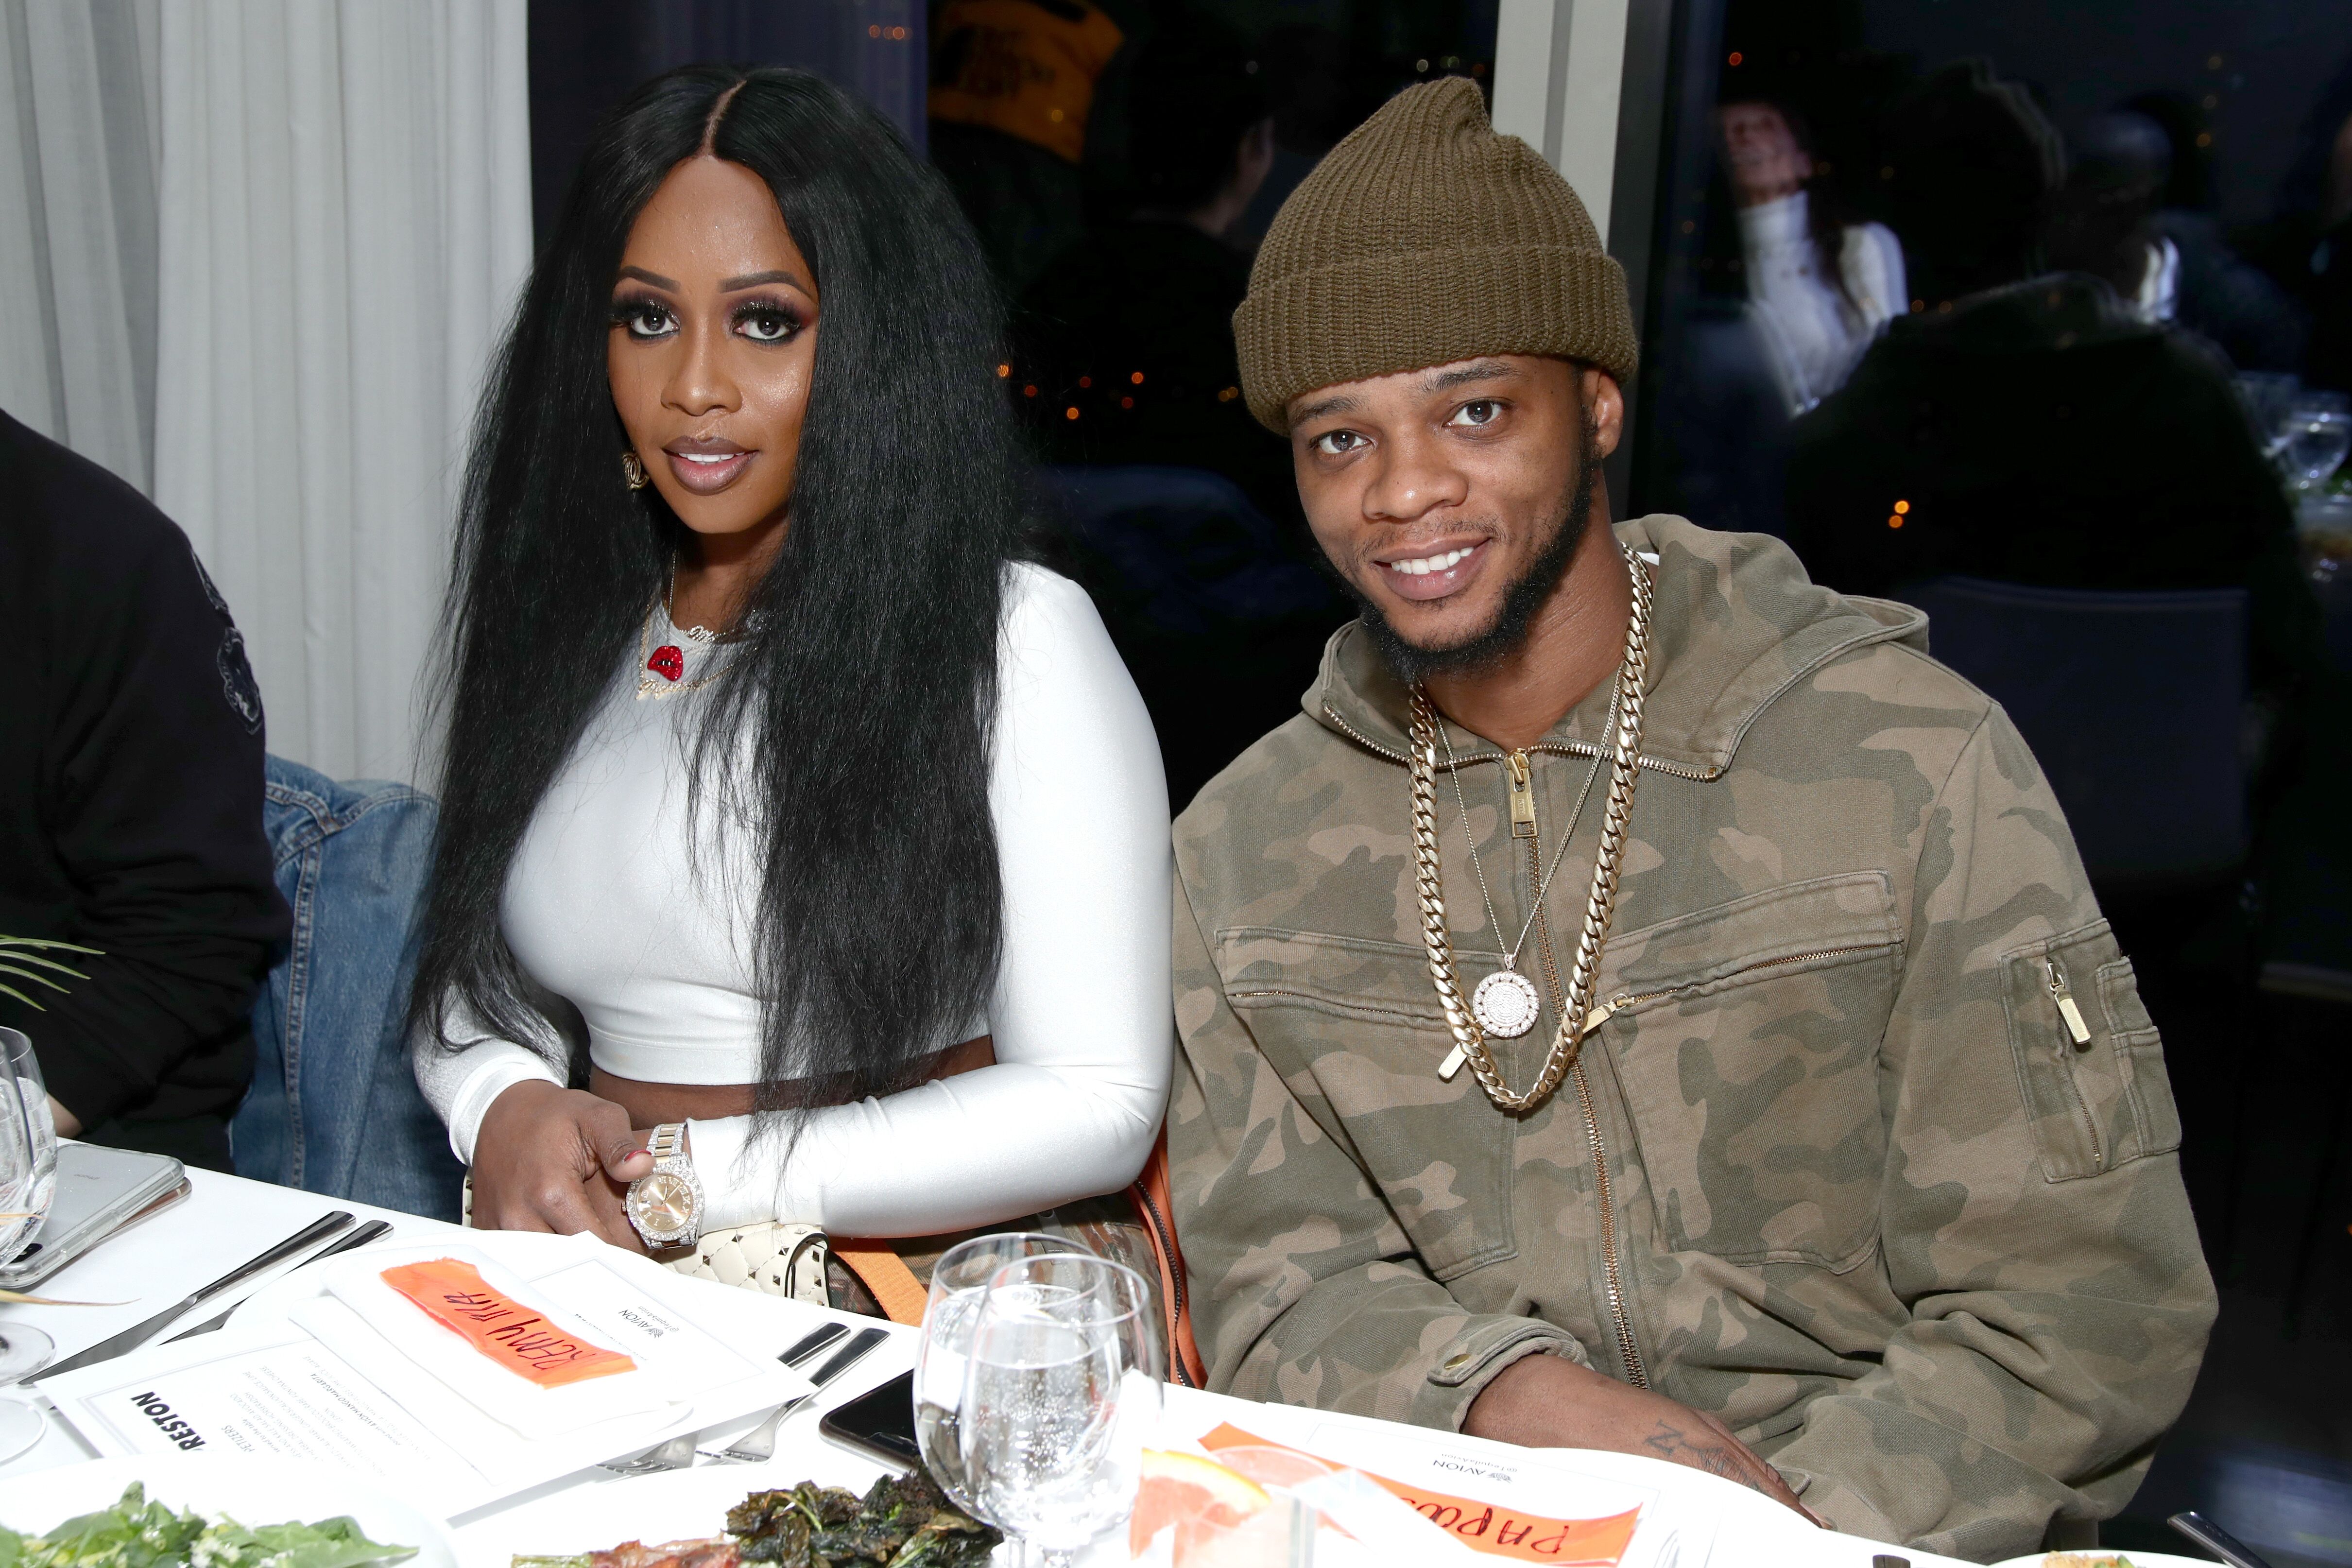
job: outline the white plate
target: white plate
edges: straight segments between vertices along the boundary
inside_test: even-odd
[[[2112,1554],[2127,1559],[2134,1568],[2219,1568],[2213,1560],[2122,1548],[2096,1548],[2080,1553],[2095,1559]],[[2035,1552],[1993,1564],[1991,1568],[2040,1568],[2050,1553]]]
[[[417,1547],[400,1568],[457,1568],[457,1553],[447,1532],[438,1521],[351,1473],[322,1467],[229,1454],[192,1454],[108,1458],[0,1479],[0,1524],[33,1535],[73,1517],[109,1507],[134,1479],[144,1483],[149,1500],[209,1515],[226,1514],[249,1526],[351,1516],[373,1542]]]

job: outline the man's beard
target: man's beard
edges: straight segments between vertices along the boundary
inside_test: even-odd
[[[1425,647],[1411,643],[1400,634],[1378,606],[1350,578],[1340,576],[1384,659],[1401,679],[1416,685],[1433,674],[1472,672],[1491,666],[1522,645],[1534,618],[1563,578],[1588,528],[1599,458],[1589,420],[1580,420],[1579,477],[1552,536],[1506,591],[1496,616],[1487,627],[1447,647]]]

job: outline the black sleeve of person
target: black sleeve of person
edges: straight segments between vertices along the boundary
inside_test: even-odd
[[[14,700],[0,698],[0,726],[37,749],[37,763],[0,769],[10,794],[30,788],[32,801],[1,802],[0,853],[17,888],[0,889],[0,932],[59,937],[101,950],[100,955],[57,954],[87,974],[62,994],[16,981],[41,1010],[0,995],[0,1020],[33,1038],[50,1092],[87,1127],[121,1112],[160,1114],[232,1108],[250,1065],[249,1008],[290,919],[275,885],[262,816],[265,744],[259,698],[237,630],[183,533],[133,489],[19,426],[12,432],[31,483],[16,495],[10,552],[34,571],[18,584],[19,676],[31,676]],[[159,1086],[185,1083],[216,1104],[183,1107]]]

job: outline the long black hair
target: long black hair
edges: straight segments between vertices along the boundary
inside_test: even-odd
[[[762,1009],[760,1110],[771,1129],[807,1079],[829,1101],[903,1089],[986,1007],[1002,943],[1002,890],[986,785],[1003,574],[1023,537],[1016,439],[994,370],[1004,342],[1000,305],[976,240],[949,190],[882,117],[817,78],[797,70],[693,66],[667,72],[642,87],[599,124],[493,367],[463,489],[441,694],[448,722],[439,837],[412,1017],[449,1042],[450,1005],[465,1003],[490,1030],[578,1064],[583,1043],[537,994],[499,933],[500,896],[525,827],[656,605],[686,531],[653,489],[626,489],[619,461],[626,442],[604,368],[612,289],[633,222],[673,167],[704,152],[760,174],[814,275],[822,313],[785,539],[747,605],[745,641],[707,700],[692,752],[696,792],[724,791],[730,821],[764,841],[752,953]]]

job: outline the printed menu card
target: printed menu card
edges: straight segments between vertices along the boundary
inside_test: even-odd
[[[814,1308],[683,1277],[588,1237],[535,1237],[485,1246],[367,1249],[307,1270],[247,1307],[221,1331],[143,1348],[42,1384],[67,1420],[105,1456],[209,1448],[324,1463],[373,1473],[449,1519],[606,1460],[642,1452],[668,1437],[743,1418],[809,1391],[807,1380],[773,1358],[817,1321]]]

